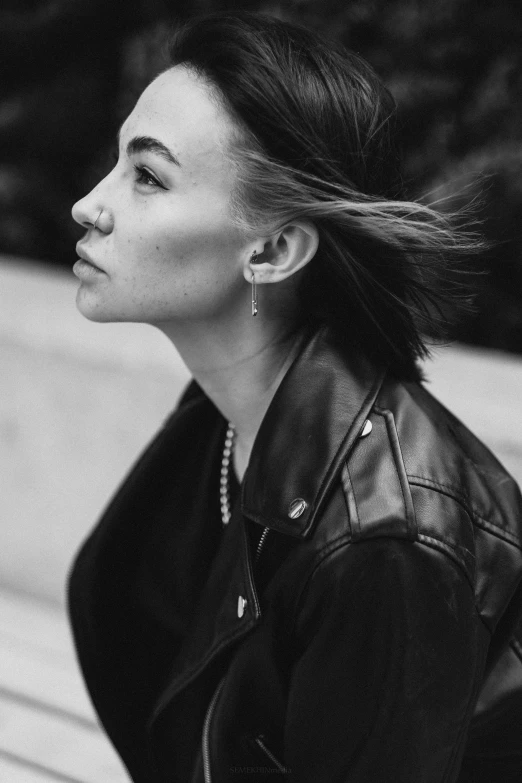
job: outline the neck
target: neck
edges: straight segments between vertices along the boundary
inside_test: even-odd
[[[234,465],[237,476],[241,480],[247,467],[254,441],[264,416],[280,383],[298,352],[303,331],[296,323],[268,322],[258,316],[240,328],[228,329],[191,328],[182,330],[163,325],[162,330],[173,342],[195,379],[225,418],[235,426],[236,434]]]

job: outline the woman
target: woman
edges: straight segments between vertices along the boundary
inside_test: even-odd
[[[425,338],[442,335],[450,301],[461,294],[450,268],[476,245],[431,208],[402,200],[399,160],[395,144],[393,99],[368,65],[357,56],[298,27],[259,16],[205,17],[189,24],[173,40],[169,67],[145,90],[121,130],[116,168],[72,209],[87,233],[78,246],[78,309],[92,321],[147,321],[170,337],[195,378],[177,408],[132,471],[77,557],[69,583],[69,607],[81,666],[99,717],[134,781],[255,781],[276,773],[298,783],[520,780],[522,775],[520,582],[522,574],[520,496],[516,485],[486,448],[421,386],[417,360],[426,354]]]

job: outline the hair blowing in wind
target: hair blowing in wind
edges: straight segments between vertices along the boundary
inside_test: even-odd
[[[233,205],[238,222],[247,232],[270,233],[296,218],[313,220],[320,234],[319,249],[300,283],[301,304],[307,318],[329,321],[341,338],[348,339],[377,361],[387,362],[399,376],[419,377],[415,362],[428,354],[427,343],[448,340],[452,322],[471,304],[469,265],[465,262],[485,244],[473,229],[472,210],[442,211],[431,204],[405,199],[397,134],[397,111],[393,97],[370,66],[355,54],[296,25],[246,14],[195,19],[176,32],[170,44],[170,65],[186,65],[207,83],[237,122],[237,134],[229,154],[237,169],[238,182]]]

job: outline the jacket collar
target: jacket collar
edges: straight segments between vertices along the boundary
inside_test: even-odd
[[[361,430],[382,385],[386,368],[377,368],[366,359],[338,342],[327,325],[307,335],[299,354],[282,381],[267,411],[257,435],[242,486],[241,504],[243,514],[253,521],[286,534],[304,538],[310,534],[329,489]],[[290,514],[291,504],[300,499],[306,502],[305,510],[294,519]]]

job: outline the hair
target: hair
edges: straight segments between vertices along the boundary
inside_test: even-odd
[[[195,18],[175,32],[169,46],[169,68],[182,64],[206,82],[235,121],[237,132],[230,152],[238,171],[238,184],[234,198],[234,215],[244,230],[260,234],[273,233],[295,219],[313,220],[319,234],[319,248],[299,282],[298,294],[307,319],[329,323],[338,336],[351,342],[374,360],[386,363],[399,377],[419,379],[418,360],[429,356],[428,343],[448,340],[451,320],[471,302],[464,259],[482,246],[480,238],[466,224],[466,214],[442,212],[431,206],[404,197],[397,129],[397,113],[394,98],[367,62],[355,53],[300,26],[261,15],[238,13]]]

